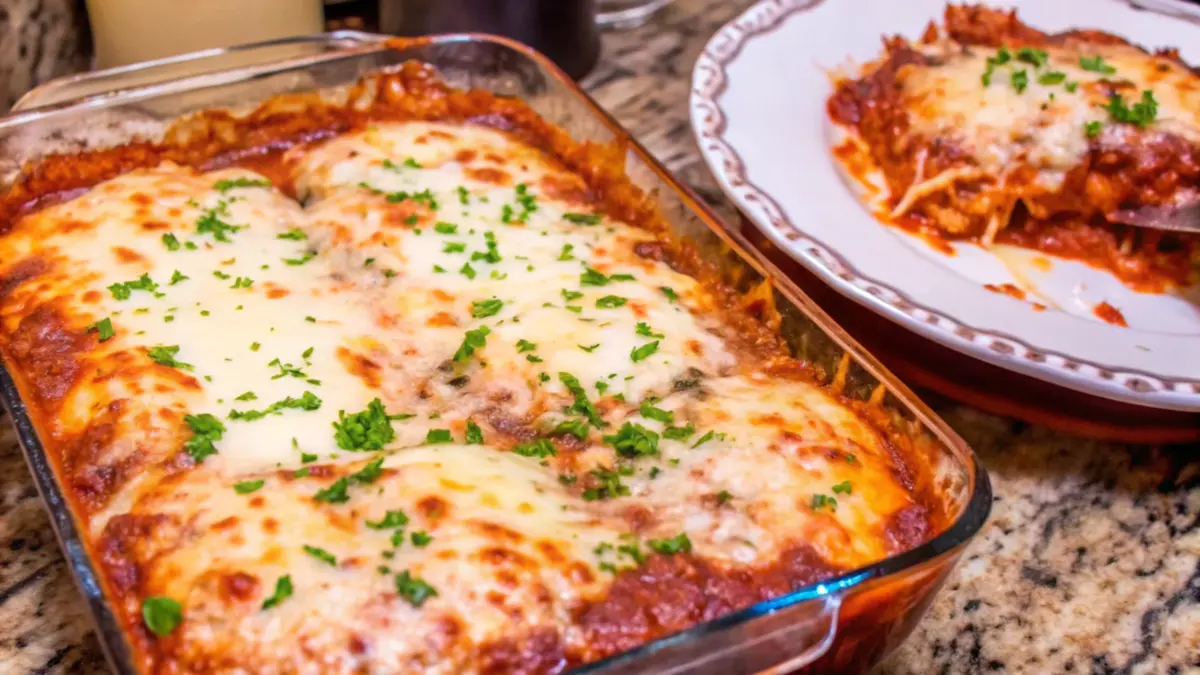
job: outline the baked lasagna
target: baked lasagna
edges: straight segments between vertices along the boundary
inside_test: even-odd
[[[25,399],[141,668],[146,673],[552,673],[599,659],[913,547],[945,528],[948,516],[927,447],[871,402],[852,400],[789,355],[757,298],[756,309],[718,282],[687,244],[670,238],[650,200],[624,179],[619,149],[574,143],[515,100],[448,89],[423,67],[411,63],[341,105],[313,98],[266,106],[240,119],[220,112],[182,123],[165,141],[46,159],[8,192],[0,251],[0,350]]]
[[[941,26],[931,24],[917,41],[896,37],[884,40],[885,54],[837,83],[827,106],[829,115],[849,136],[834,149],[845,167],[862,180],[868,172],[881,177],[880,211],[886,221],[937,238],[1009,243],[1081,260],[1109,270],[1133,286],[1154,289],[1196,282],[1200,259],[1200,236],[1139,228],[1139,209],[1183,207],[1200,203],[1200,78],[1171,49],[1152,53],[1115,36],[1091,29],[1049,34],[1023,24],[1013,11],[950,5]]]

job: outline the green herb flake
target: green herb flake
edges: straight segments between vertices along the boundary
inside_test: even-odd
[[[385,514],[384,518],[379,521],[366,521],[366,525],[370,528],[380,530],[393,529],[405,526],[409,521],[409,519],[404,511],[400,510],[388,510]]]
[[[425,444],[441,444],[453,442],[451,431],[448,429],[429,429],[425,439]]]
[[[852,486],[851,481],[847,480],[832,486],[832,491],[837,494],[851,494],[852,490]]]
[[[295,241],[307,240],[307,235],[300,229],[293,228],[287,232],[276,235],[276,239],[289,240],[297,240]]]
[[[1103,128],[1103,123],[1099,121],[1091,121],[1086,123],[1084,129],[1086,137],[1093,138],[1099,136]]]
[[[465,335],[462,343],[453,356],[453,361],[462,361],[470,358],[476,350],[481,349],[486,346],[486,338],[491,332],[490,328],[483,326],[477,329],[467,331]]]
[[[1039,75],[1037,80],[1039,84],[1048,86],[1059,84],[1065,81],[1066,77],[1066,73],[1059,71],[1049,71]]]
[[[658,351],[659,341],[657,340],[635,348],[631,352],[631,360],[636,363],[644,360]]]
[[[691,552],[693,546],[685,533],[680,533],[674,537],[665,539],[649,539],[646,543],[651,550],[662,555],[671,555]]]
[[[600,222],[601,216],[597,214],[587,214],[581,213],[570,212],[562,214],[563,220],[573,224],[582,225],[595,225]]]
[[[243,177],[221,180],[216,182],[213,187],[218,191],[224,193],[236,188],[253,188],[257,187],[268,188],[272,187],[271,182],[263,179],[252,179]]]
[[[471,309],[471,316],[474,318],[484,318],[492,316],[500,312],[504,304],[502,300],[494,298],[486,300],[472,302]]]
[[[294,589],[290,575],[285,575],[278,578],[275,587],[273,595],[266,599],[261,606],[263,610],[270,609],[278,605],[287,598],[292,596]]]
[[[164,637],[172,633],[179,625],[183,619],[181,606],[179,602],[168,597],[160,596],[154,596],[143,599],[142,608],[142,617],[144,623],[151,632],[160,637]]]
[[[175,235],[170,233],[166,233],[162,235],[162,241],[167,250],[172,252],[180,250],[181,244]]]
[[[221,421],[212,415],[207,413],[196,415],[186,414],[183,419],[194,435],[184,442],[184,448],[196,463],[202,463],[207,456],[217,453],[214,442],[221,439],[226,429]]]
[[[557,451],[553,444],[550,440],[542,438],[536,441],[515,446],[510,450],[515,454],[527,457],[542,458],[557,455]]]
[[[406,570],[395,576],[394,580],[397,593],[415,607],[419,607],[430,598],[438,595],[436,589],[420,578],[413,576]]]
[[[811,501],[811,508],[814,510],[818,510],[827,507],[831,510],[835,510],[837,506],[837,502],[835,498],[821,494],[813,494]]]
[[[381,449],[394,439],[394,430],[379,398],[374,398],[364,411],[347,416],[344,411],[339,411],[339,420],[333,423],[335,430],[335,440],[339,448],[356,451],[371,451]]]
[[[1028,76],[1026,70],[1017,70],[1011,73],[1010,80],[1013,87],[1017,92],[1019,94],[1023,93],[1027,87],[1028,81]]]
[[[469,420],[466,422],[465,439],[466,443],[479,445],[484,443],[482,430],[477,424]]]
[[[431,543],[433,538],[426,531],[416,531],[411,534],[410,539],[413,545],[417,547],[424,547]]]
[[[137,279],[130,281],[113,284],[107,287],[113,297],[118,300],[125,300],[129,298],[133,290],[141,290],[153,293],[157,296],[162,294],[156,293],[158,284],[152,280],[148,274],[143,274]]]
[[[161,345],[147,349],[147,356],[156,363],[161,365],[190,371],[194,369],[193,365],[176,360],[175,356],[181,350],[178,345]]]
[[[625,422],[616,434],[603,436],[603,440],[614,448],[622,457],[633,458],[647,456],[654,456],[658,454],[658,434],[638,424]]]
[[[196,234],[211,234],[216,241],[228,243],[232,241],[228,235],[243,229],[241,226],[232,225],[221,219],[218,213],[224,210],[224,202],[221,202],[217,208],[206,210],[196,222]]]
[[[656,407],[647,402],[643,402],[640,406],[639,411],[642,416],[648,419],[656,420],[668,425],[672,424],[674,420],[674,416],[672,412]]]
[[[537,345],[524,339],[519,339],[516,344],[518,352],[521,353],[532,351],[536,349]]]
[[[241,481],[234,484],[234,489],[237,494],[247,494],[255,492],[264,486],[265,481],[261,479],[255,480]]]
[[[1080,67],[1086,71],[1095,72],[1106,75],[1116,74],[1116,69],[1105,63],[1102,56],[1097,55],[1093,57],[1080,57],[1079,62]]]
[[[574,397],[574,403],[566,409],[569,414],[576,414],[585,416],[593,426],[598,428],[604,426],[604,422],[595,406],[588,400],[586,392],[576,377],[568,373],[560,372],[558,378]]]
[[[595,306],[602,309],[617,308],[624,306],[627,302],[626,298],[620,296],[608,295],[597,299]]]
[[[1044,50],[1027,47],[1021,47],[1016,53],[1016,60],[1033,65],[1036,69],[1045,66],[1048,62],[1048,53]]]
[[[337,566],[337,561],[336,556],[324,549],[306,544],[307,545],[303,545],[303,550],[309,555],[330,565]]]
[[[115,333],[112,325],[111,318],[106,317],[91,324],[87,327],[86,332],[97,332],[98,342],[104,342],[114,337]]]

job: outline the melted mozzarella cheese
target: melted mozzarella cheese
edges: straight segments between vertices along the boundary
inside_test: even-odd
[[[1169,133],[1200,143],[1200,79],[1171,59],[1152,56],[1127,45],[1101,45],[1072,41],[1044,48],[1048,60],[1041,66],[1013,57],[1003,64],[989,68],[988,61],[995,58],[999,50],[944,41],[931,45],[913,46],[937,61],[931,65],[910,65],[902,69],[903,93],[914,130],[929,138],[952,138],[992,176],[1001,177],[1016,164],[1027,164],[1038,169],[1037,182],[1051,192],[1060,186],[1066,173],[1080,162],[1089,150],[1088,124],[1101,124],[1100,143],[1122,144],[1136,128],[1115,122],[1107,109],[1112,84],[1118,85],[1126,107],[1140,102],[1143,91],[1152,91],[1158,106],[1156,119],[1146,131]],[[1081,60],[1100,57],[1112,73],[1083,69]],[[990,71],[990,83],[982,79]]]
[[[10,337],[42,302],[89,345],[75,356],[84,367],[46,431],[66,448],[66,464],[117,476],[88,523],[95,538],[116,538],[142,582],[124,609],[136,622],[144,596],[166,596],[181,603],[184,619],[171,652],[158,655],[182,670],[230,663],[253,672],[476,672],[480,646],[551,628],[567,646],[579,646],[578,609],[605,596],[615,572],[635,567],[648,542],[686,536],[693,553],[725,568],[769,566],[795,546],[810,547],[836,568],[853,568],[892,553],[886,525],[896,512],[914,505],[883,438],[850,409],[809,383],[771,377],[721,337],[717,300],[697,281],[637,252],[651,234],[593,212],[580,178],[503,133],[481,127],[394,122],[294,151],[295,185],[308,198],[303,208],[242,169],[203,174],[170,165],[118,176],[83,195],[25,218],[0,243],[6,277],[21,261],[42,260],[51,270],[21,282],[0,308],[0,324]],[[382,448],[339,448],[334,428],[378,398],[390,419],[362,422],[392,429]],[[225,429],[199,464],[182,460],[194,435],[183,415],[214,415]],[[115,403],[116,434],[97,449],[74,440],[98,429],[97,412]],[[435,592],[417,603],[399,591],[403,573]],[[651,448],[619,449],[630,429],[656,441]],[[139,518],[153,523],[154,536],[119,540]],[[159,285],[152,290],[109,291],[144,274]],[[103,341],[86,327],[108,317],[115,335]],[[564,421],[584,438],[549,440]],[[293,591],[264,608],[285,577]],[[293,404],[307,392],[321,401],[314,410]],[[389,512],[403,512],[406,522],[382,526]],[[588,405],[600,419],[585,425]]]

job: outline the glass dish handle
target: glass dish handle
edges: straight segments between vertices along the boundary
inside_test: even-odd
[[[12,112],[26,111],[30,109],[81,103],[90,99],[101,98],[129,88],[163,85],[168,88],[176,82],[186,80],[194,87],[221,84],[231,77],[243,78],[256,68],[272,69],[281,62],[322,55],[330,52],[377,44],[390,36],[341,29],[340,31],[298,36],[188,53],[109,69],[87,72],[55,79],[28,92],[12,107]]]
[[[842,593],[830,593],[802,602],[789,604],[774,610],[766,608],[751,622],[741,612],[731,615],[705,631],[692,630],[579,670],[579,675],[726,675],[734,674],[786,675],[810,664],[825,654],[835,640]]]

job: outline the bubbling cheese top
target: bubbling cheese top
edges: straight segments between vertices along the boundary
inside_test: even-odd
[[[169,164],[125,174],[20,220],[0,242],[4,277],[17,280],[0,309],[4,349],[36,399],[56,401],[42,433],[60,442],[64,477],[89,510],[88,529],[118,578],[135,569],[136,587],[113,582],[121,608],[165,672],[477,672],[486,646],[549,629],[569,652],[587,653],[578,611],[605,596],[615,579],[655,555],[694,555],[721,569],[759,569],[803,544],[837,570],[858,567],[892,554],[891,518],[916,505],[887,440],[851,408],[812,383],[770,375],[726,338],[716,297],[703,285],[642,250],[657,243],[651,234],[596,212],[585,184],[546,155],[485,127],[412,122],[383,124],[290,151],[298,204],[256,173],[239,168],[203,173]],[[30,332],[50,340],[69,335],[74,377],[66,387],[29,375],[42,362],[21,345]]]

